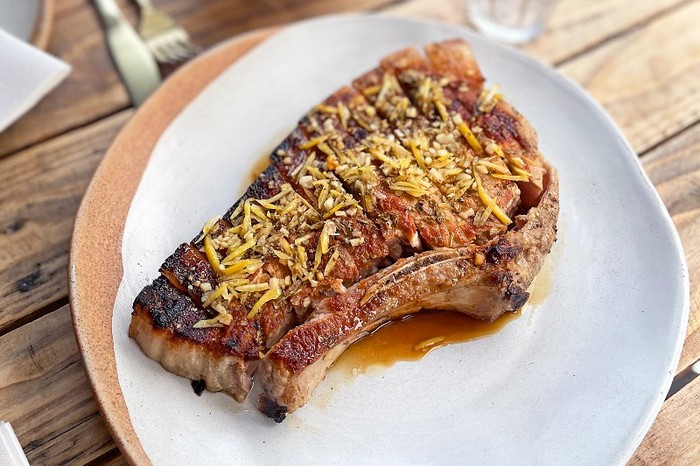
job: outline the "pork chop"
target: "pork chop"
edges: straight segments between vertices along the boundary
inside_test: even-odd
[[[278,421],[305,404],[328,369],[348,346],[388,321],[425,309],[453,309],[490,322],[504,312],[517,310],[528,300],[527,290],[555,240],[558,205],[557,173],[538,152],[536,133],[519,113],[504,101],[496,87],[488,89],[468,45],[459,39],[426,46],[425,58],[416,49],[401,50],[309,111],[271,156],[271,165],[224,215],[207,223],[194,240],[183,244],[162,264],[161,275],[136,298],[129,332],[146,354],[171,372],[195,380],[203,380],[210,391],[225,391],[241,402],[249,392],[254,374],[262,387],[259,409]]]

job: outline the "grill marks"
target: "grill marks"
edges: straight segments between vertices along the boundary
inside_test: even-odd
[[[284,185],[296,168],[276,157],[275,164],[265,171],[229,211],[224,219],[217,221],[208,233],[221,261],[231,252],[229,233],[242,224],[240,211],[247,200],[279,197],[286,188],[290,202],[285,205],[295,204],[293,215],[307,218],[307,225],[290,226],[283,215],[273,216],[268,229],[281,233],[285,243],[256,254],[257,244],[241,257],[245,260],[261,260],[263,265],[250,276],[250,285],[269,282],[271,277],[282,281],[292,276],[291,282],[285,285],[280,298],[264,303],[256,318],[260,331],[260,351],[273,344],[295,323],[303,320],[314,303],[328,295],[339,291],[375,270],[388,253],[381,234],[374,224],[364,218],[360,209],[349,209],[351,213],[324,223],[322,219],[331,208],[322,205],[318,208],[318,190],[305,189],[297,184],[296,191]],[[186,293],[198,304],[207,304],[213,291],[226,282],[226,266],[222,265],[224,271],[215,271],[202,249],[204,243],[201,239],[195,243],[183,244],[165,262],[160,271],[180,291]],[[251,308],[266,290],[262,290],[254,294],[231,300],[226,306],[226,311],[233,309],[242,312],[250,312]],[[296,131],[284,144],[299,162],[306,162],[307,156],[297,149],[305,141]],[[319,255],[324,233],[327,229],[325,252]],[[285,176],[278,171],[277,166],[282,166],[286,171]],[[300,255],[299,248],[304,248],[304,253]]]
[[[467,45],[457,41],[427,47],[428,62],[412,49],[384,59],[380,67],[355,80],[352,87],[342,88],[304,116],[294,131],[272,152],[270,165],[221,219],[207,226],[193,242],[182,244],[160,269],[162,276],[146,287],[135,301],[130,333],[153,359],[161,361],[168,370],[193,379],[205,379],[209,390],[223,389],[241,400],[250,388],[257,361],[294,326],[302,322],[324,297],[335,296],[340,304],[347,288],[400,257],[432,248],[452,248],[484,243],[505,230],[505,226],[486,210],[475,189],[476,156],[485,156],[469,145],[457,124],[462,120],[483,128],[483,133],[509,152],[521,157],[536,179],[526,190],[533,206],[541,193],[536,184],[538,172],[527,164],[543,161],[537,152],[535,135],[511,107],[499,102],[489,114],[478,111],[483,79]],[[168,341],[160,346],[196,345],[211,351],[212,363],[166,364],[167,353],[150,349],[150,339]],[[483,186],[507,215],[516,213],[521,193],[516,183],[482,174]],[[237,376],[222,385],[211,380],[224,369],[237,371]],[[242,236],[254,223],[259,228],[254,242]],[[233,364],[216,357],[217,352],[239,359]],[[496,155],[489,170],[500,164],[507,170],[505,163]],[[205,319],[212,328],[193,328]],[[243,293],[243,288],[260,285],[261,289]]]
[[[258,357],[259,345],[257,341],[257,322],[249,322],[245,317],[245,310],[231,310],[236,315],[231,325],[215,328],[208,328],[204,329],[194,328],[195,323],[204,318],[208,318],[209,314],[198,305],[188,296],[183,294],[164,277],[158,277],[152,284],[145,287],[137,297],[134,304],[135,309],[146,311],[152,320],[153,327],[162,331],[169,332],[193,343],[203,345],[213,351],[240,357],[244,359],[254,359]]]
[[[352,83],[360,97],[346,100],[351,114],[367,100],[371,106],[365,122],[371,131],[354,133],[348,123],[339,118],[327,118],[329,129],[311,119],[310,126],[315,137],[340,127],[353,136],[324,139],[337,154],[352,143],[353,154],[369,153],[378,185],[401,201],[409,222],[406,229],[394,221],[405,242],[413,226],[425,245],[432,250],[401,260],[354,285],[345,293],[326,298],[303,324],[293,328],[265,354],[256,376],[263,389],[259,408],[278,422],[305,403],[330,366],[348,345],[388,320],[424,309],[455,309],[489,321],[522,306],[528,297],[526,289],[552,244],[558,206],[556,185],[552,187],[549,201],[539,205],[544,183],[537,185],[538,171],[547,172],[532,130],[513,109],[497,99],[496,92],[483,89],[483,78],[466,44],[456,40],[427,48],[427,62],[416,50],[405,50],[382,60],[380,69],[372,70]],[[527,190],[539,193],[528,207],[539,206],[516,219]],[[397,180],[404,181],[417,192],[396,193]],[[540,225],[542,230],[528,237],[528,226]],[[373,218],[379,220],[388,213],[385,207]],[[512,217],[519,223],[508,231]],[[336,105],[331,98],[324,107]],[[515,241],[504,239],[511,233]]]

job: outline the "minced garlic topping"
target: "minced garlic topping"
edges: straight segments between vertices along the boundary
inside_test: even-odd
[[[331,271],[338,256],[330,245],[330,237],[335,234],[335,226],[331,220],[325,220],[318,215],[317,211],[295,192],[289,184],[284,184],[278,194],[268,199],[247,199],[241,202],[230,218],[232,226],[222,234],[214,237],[210,233],[212,225],[205,226],[203,250],[211,266],[218,273],[219,283],[215,289],[208,283],[201,283],[203,307],[213,309],[219,313],[214,318],[198,322],[194,327],[201,328],[230,324],[232,318],[227,309],[230,303],[235,299],[249,308],[248,319],[253,319],[265,303],[278,299],[286,288],[307,280],[313,287],[320,275]],[[290,276],[271,276],[272,271],[262,271],[263,265],[271,259],[276,259],[290,272]],[[319,239],[310,265],[311,239],[318,233]],[[325,254],[330,257],[323,271],[318,270]],[[328,196],[333,195],[328,188]]]
[[[278,194],[268,199],[248,199],[240,203],[230,219],[233,226],[221,234],[212,235],[218,219],[213,219],[205,225],[198,240],[204,239],[202,250],[220,279],[215,289],[210,283],[200,283],[203,306],[217,311],[217,316],[197,323],[196,328],[228,326],[233,320],[227,309],[234,299],[246,306],[248,319],[253,319],[266,303],[279,299],[288,288],[306,282],[313,286],[333,272],[340,258],[341,251],[332,245],[332,237],[338,235],[337,223],[346,217],[376,210],[377,194],[387,187],[402,195],[425,199],[439,206],[446,205],[460,218],[482,227],[492,216],[500,222],[497,227],[503,229],[513,222],[486,190],[496,182],[528,182],[532,177],[525,160],[510,154],[472,122],[465,122],[445,94],[445,88],[452,82],[446,78],[436,79],[411,70],[400,78],[409,80],[413,105],[396,76],[385,72],[380,83],[362,90],[364,95],[373,105],[360,98],[347,105],[341,101],[334,105],[319,104],[309,122],[317,136],[301,144],[299,148],[312,154],[291,173],[308,199],[315,200],[312,206],[286,183]],[[482,92],[477,101],[478,112],[491,112],[502,98],[497,85]],[[352,149],[346,148],[343,133],[356,123],[368,133]],[[345,239],[348,245],[355,247],[365,243],[360,231]],[[284,268],[267,270],[262,265],[277,260]],[[438,201],[444,197],[449,203]]]

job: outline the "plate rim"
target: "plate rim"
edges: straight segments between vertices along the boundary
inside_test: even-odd
[[[41,50],[46,50],[52,30],[55,8],[55,0],[36,0],[36,9],[31,24],[31,29],[26,37],[10,34],[14,37]]]
[[[52,31],[55,8],[54,0],[40,0],[38,7],[39,11],[35,20],[33,31],[28,41],[39,49],[46,50],[47,48],[50,37]]]
[[[134,187],[127,200],[123,217],[111,223],[118,233],[118,240],[114,241],[118,256],[118,273],[108,311],[110,318],[106,329],[110,337],[111,357],[116,372],[111,319],[117,290],[122,278],[121,244],[124,225],[136,190],[155,146],[164,132],[181,111],[211,82],[249,51],[275,33],[278,28],[262,28],[232,37],[181,68],[153,94],[120,131],[107,151],[87,189],[77,214],[70,254],[69,273],[69,287],[72,319],[78,345],[85,362],[86,371],[101,412],[116,443],[131,464],[151,464],[129,419],[128,412],[117,377],[116,387],[122,406],[114,406],[114,400],[104,393],[97,372],[105,369],[99,362],[94,360],[89,347],[90,339],[81,325],[81,295],[78,283],[76,263],[85,246],[82,242],[90,207],[101,192],[98,185],[113,166],[121,145],[129,145],[128,138],[143,120],[149,119],[154,113],[162,117],[165,112],[158,106],[181,84],[197,87],[196,91],[178,98],[179,109],[166,105],[173,113],[164,116],[167,120],[157,132],[148,150],[141,149],[142,165],[127,168],[132,172],[136,168]],[[664,389],[656,394],[653,404],[638,426],[635,436],[628,441],[622,457],[627,461],[633,455],[659,413],[679,362],[685,339],[690,309],[690,289],[688,268],[680,237],[664,204],[643,168],[641,161],[618,126],[598,101],[592,98],[584,88],[557,70],[522,52],[479,36],[499,48],[513,50],[525,64],[536,68],[546,75],[552,75],[566,86],[566,91],[584,100],[613,131],[627,154],[624,158],[641,177],[641,182],[655,208],[664,220],[663,227],[673,240],[673,248],[678,254],[681,275],[682,305],[678,334],[665,379],[661,385]],[[283,27],[297,27],[316,22],[341,21],[360,18],[372,21],[377,20],[410,23],[450,29],[457,34],[470,36],[476,34],[462,27],[429,20],[379,14],[359,13],[321,16],[288,24]],[[217,59],[222,67],[210,71],[204,80],[201,74],[194,79],[187,79],[190,73],[208,61]],[[245,51],[229,61],[227,53],[240,43],[253,43]],[[119,407],[123,412],[114,412]]]
[[[123,230],[131,203],[155,145],[162,134],[177,116],[209,83],[250,50],[276,32],[278,28],[261,28],[235,36],[221,43],[177,70],[168,80],[151,95],[119,132],[107,150],[86,190],[77,213],[69,256],[69,296],[73,328],[89,381],[100,411],[117,446],[130,464],[152,464],[133,429],[117,377],[112,328],[113,307],[119,284],[123,278],[121,246]],[[108,301],[108,322],[88,322],[99,326],[101,335],[109,335],[108,348],[94,348],[94,340],[84,321],[91,319],[85,310],[100,311],[99,305],[82,303],[91,298],[104,305],[104,297],[92,295],[79,284],[81,273],[75,265],[86,263],[86,259],[97,260],[97,264],[90,264],[94,272],[95,265],[115,267],[115,263],[105,263],[89,251],[90,246],[101,246],[115,254],[117,270],[112,270]],[[116,235],[118,240],[95,245],[85,232],[89,231],[96,204],[114,207],[115,202],[120,204],[119,219],[110,223],[110,232]],[[115,198],[103,199],[104,187],[99,186],[109,173],[129,173],[123,184],[129,192],[128,199]],[[132,152],[141,158],[123,159],[123,146],[130,147],[129,137],[139,134],[140,141],[148,140],[147,149]],[[141,128],[147,120],[152,127],[145,139]],[[105,353],[99,350],[107,350],[107,362],[103,361]],[[165,119],[159,125],[152,122]]]

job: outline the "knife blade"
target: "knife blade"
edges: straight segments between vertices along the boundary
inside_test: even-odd
[[[161,76],[156,61],[147,46],[130,25],[122,14],[118,6],[114,0],[93,0],[102,22],[106,31],[106,37],[110,53],[134,105],[138,106],[156,89],[161,82]]]

